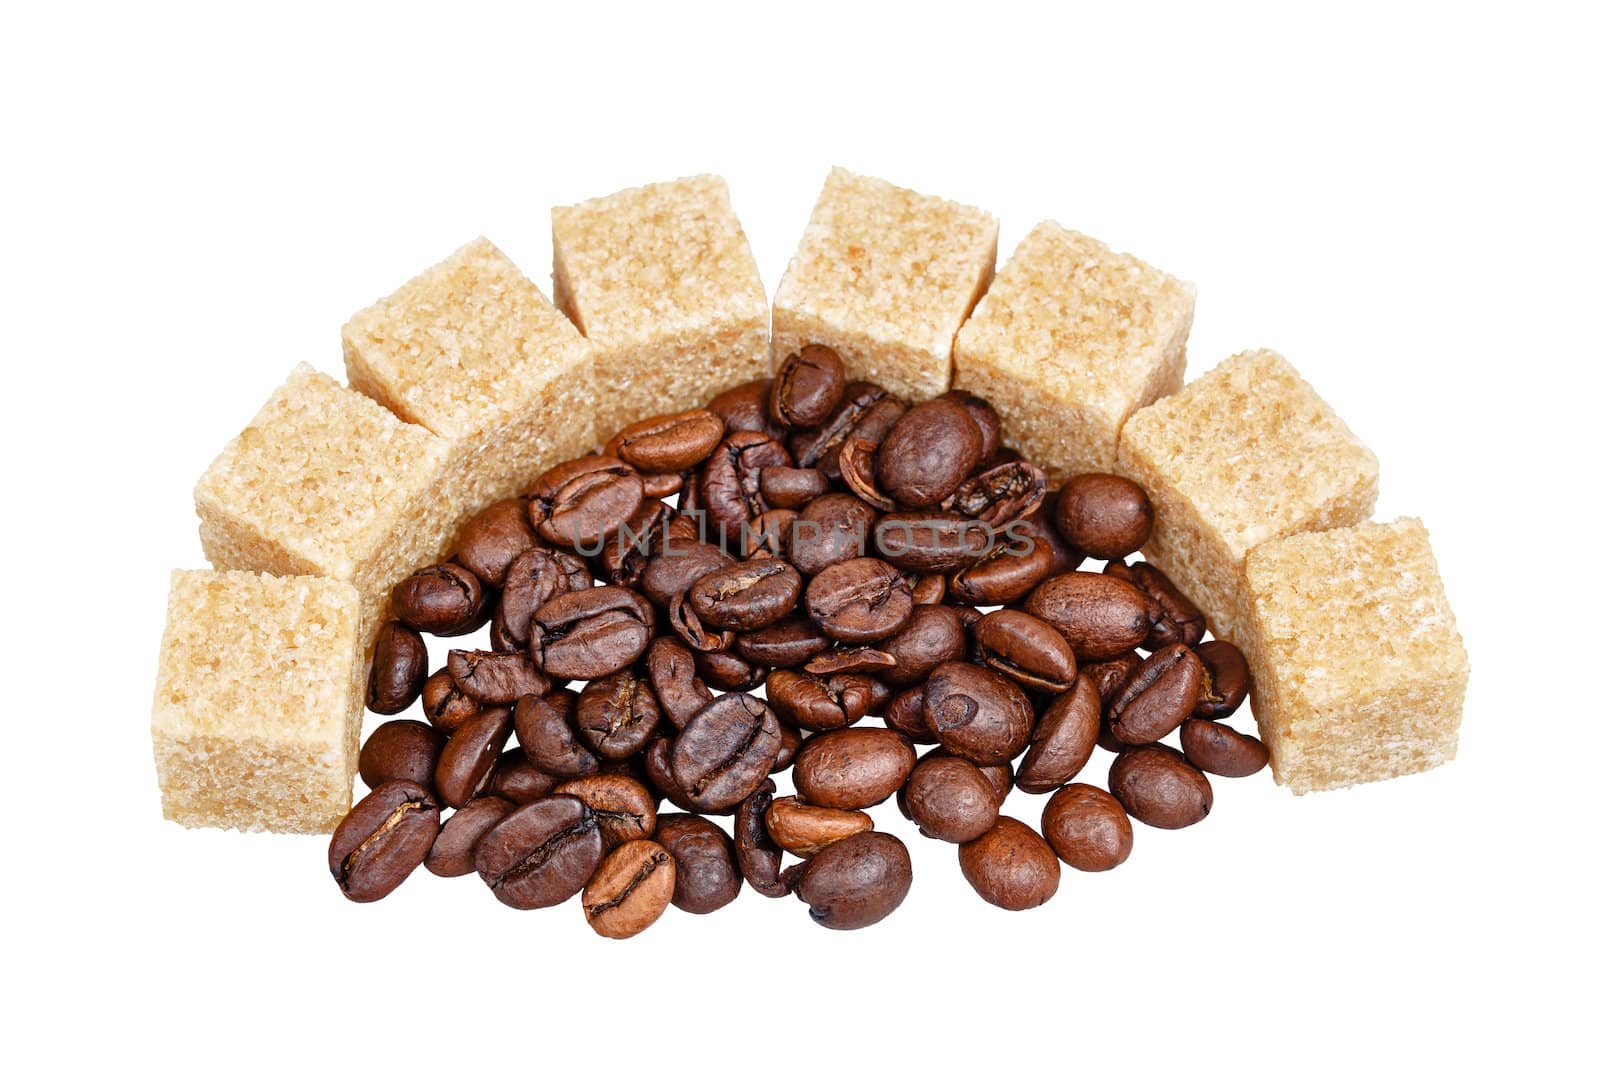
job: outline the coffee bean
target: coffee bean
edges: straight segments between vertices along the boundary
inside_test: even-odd
[[[973,420],[979,430],[982,443],[980,449],[978,464],[982,465],[991,463],[999,453],[1003,443],[1002,424],[999,414],[990,402],[967,391],[956,389],[943,394],[943,398],[958,404]]]
[[[927,837],[958,844],[972,840],[989,831],[999,817],[1000,801],[992,784],[974,763],[957,757],[946,756],[920,759],[908,779],[903,794],[905,811]]]
[[[879,518],[873,529],[873,545],[878,554],[900,568],[917,573],[950,573],[970,565],[992,549],[993,540],[990,529],[984,524],[945,512],[935,511],[890,512]]]
[[[679,595],[670,602],[665,613],[673,632],[689,647],[696,652],[721,652],[731,648],[736,636],[732,630],[716,630],[707,625],[694,609],[685,595]]]
[[[459,690],[483,705],[507,705],[527,695],[539,696],[549,692],[552,683],[535,666],[525,652],[508,652],[502,653],[453,650],[448,655],[448,669]]]
[[[846,673],[867,674],[896,666],[896,662],[891,654],[870,646],[854,645],[837,645],[813,657],[802,666],[805,671],[819,676]]]
[[[510,708],[490,708],[480,712],[455,730],[440,753],[435,773],[434,782],[437,798],[446,806],[459,808],[486,790],[494,770],[496,760],[512,730],[512,716]]]
[[[1068,642],[1058,631],[1042,620],[1020,611],[1004,609],[983,616],[973,627],[975,651],[980,662],[1028,689],[1042,692],[1061,693],[1070,690],[1077,679],[1076,659]]]
[[[943,602],[947,586],[944,575],[924,574],[914,574],[907,577],[913,602],[918,605],[935,605]]]
[[[795,467],[767,467],[762,470],[760,478],[761,492],[769,508],[782,509],[793,509],[800,508],[829,491],[829,481],[822,472],[813,468]]]
[[[766,434],[738,431],[727,434],[704,464],[701,488],[704,507],[711,522],[711,532],[718,535],[723,547],[740,545],[745,526],[766,509],[766,503],[760,492],[761,469],[768,467],[785,467],[793,465],[791,456],[778,440]]]
[[[439,806],[426,789],[412,781],[391,781],[378,787],[350,810],[333,833],[328,852],[330,872],[346,897],[360,903],[378,901],[396,889],[425,858],[439,831]]]
[[[979,522],[993,529],[1000,529],[1014,521],[1027,518],[1038,510],[1046,494],[1046,477],[1041,469],[1027,462],[1014,461],[989,467],[963,482],[940,506],[946,510],[966,519]]]
[[[664,498],[680,492],[684,486],[685,476],[683,472],[666,472],[653,474],[642,474],[643,491],[648,503],[652,500],[659,502]]]
[[[1136,587],[1118,578],[1101,574],[1074,572],[1050,578],[1033,591],[1026,602],[1026,610],[1050,623],[1065,636],[1079,659],[1093,660],[1113,658],[1137,647],[1150,632],[1149,600]]]
[[[768,897],[782,897],[788,895],[791,887],[780,878],[782,851],[771,839],[765,824],[765,814],[773,800],[776,788],[774,782],[768,777],[738,805],[735,815],[735,851],[740,870],[746,882],[759,893]]]
[[[814,576],[830,566],[865,555],[867,548],[868,532],[876,512],[868,505],[850,494],[832,493],[818,497],[805,506],[790,529],[786,558],[795,568],[808,577]]]
[[[766,682],[768,699],[775,713],[798,726],[810,730],[829,730],[851,725],[867,713],[871,694],[870,686],[865,677],[859,675],[841,674],[821,677],[802,672],[781,669],[770,672]]]
[[[672,901],[673,905],[691,914],[709,914],[732,902],[738,895],[742,881],[734,851],[734,841],[724,830],[705,817],[691,814],[672,813],[658,816],[655,839],[673,858],[676,869],[676,881]]]
[[[1184,757],[1202,771],[1226,777],[1247,777],[1263,769],[1269,761],[1269,751],[1262,742],[1223,724],[1203,719],[1190,719],[1183,724],[1179,735]]]
[[[441,877],[460,877],[475,871],[474,852],[482,838],[518,806],[510,800],[496,795],[480,797],[470,802],[444,822],[424,860],[424,866],[432,873]]]
[[[840,479],[839,455],[845,443],[852,438],[860,438],[872,445],[880,444],[887,432],[907,409],[903,403],[872,383],[854,381],[846,384],[843,399],[830,418],[815,430],[797,430],[789,436],[797,464],[802,467],[814,467],[830,479]]]
[[[1170,645],[1155,652],[1131,673],[1106,710],[1111,732],[1116,739],[1126,745],[1145,745],[1161,739],[1179,726],[1191,713],[1203,690],[1205,682],[1205,668],[1198,656],[1185,645]]]
[[[916,750],[899,734],[891,730],[874,727],[853,727],[815,735],[803,744],[795,762],[793,774],[796,789],[807,802],[825,807],[849,809],[860,809],[876,805],[891,796],[905,782],[916,762]]]
[[[1031,739],[1029,748],[1016,772],[1015,786],[1027,793],[1044,793],[1059,788],[1081,771],[1093,753],[1101,724],[1101,705],[1092,683],[1080,681],[1068,692],[1055,697],[1039,720]]]
[[[1007,678],[987,668],[968,663],[944,663],[931,674],[925,688],[925,716],[943,747],[982,766],[1008,763],[1025,749],[1035,722],[1032,707],[1020,688]]]
[[[956,490],[984,457],[984,434],[962,403],[944,397],[916,405],[896,422],[883,441],[877,456],[877,478],[880,489],[906,508],[925,508],[937,505]]]
[[[773,773],[778,773],[789,768],[793,763],[804,740],[799,730],[780,719],[778,723],[780,738],[780,746],[774,762]]]
[[[763,512],[745,526],[740,553],[747,560],[782,559],[786,552],[791,529],[799,514],[791,509],[771,508]]]
[[[786,851],[803,858],[810,858],[830,844],[855,834],[872,830],[874,825],[872,818],[863,811],[829,808],[808,804],[796,797],[776,798],[768,808],[765,816],[768,832],[772,840]]]
[[[466,568],[453,562],[423,568],[397,585],[391,595],[391,605],[397,619],[412,629],[441,636],[460,636],[477,630],[485,619],[490,603],[477,576]]]
[[[1069,572],[1077,569],[1086,560],[1084,554],[1068,544],[1056,528],[1054,520],[1058,502],[1058,493],[1047,493],[1035,515],[1007,524],[1010,534],[1017,537],[1025,537],[1039,546],[1051,559],[1048,576]]]
[[[594,873],[602,856],[601,834],[593,816],[581,800],[571,796],[549,796],[518,808],[481,838],[474,853],[475,866],[481,878],[501,902],[522,910],[554,906],[578,893]]]
[[[894,566],[874,558],[864,557],[835,564],[815,576],[805,591],[806,612],[824,633],[837,640],[852,643],[871,643],[890,637],[904,627],[910,618],[913,605],[904,577]]]
[[[502,591],[491,628],[491,640],[496,650],[507,651],[528,648],[532,616],[553,598],[561,594],[589,588],[593,585],[592,577],[582,560],[573,555],[553,549],[537,547],[517,557],[506,569]]]
[[[1112,659],[1080,662],[1079,675],[1095,686],[1103,705],[1109,704],[1131,674],[1143,661],[1137,652],[1130,651]]]
[[[967,632],[957,611],[945,606],[913,606],[911,618],[903,629],[880,644],[879,648],[894,658],[895,664],[877,673],[876,677],[888,685],[899,687],[921,684],[939,664],[963,658],[967,653]]]
[[[1230,715],[1246,700],[1251,688],[1251,674],[1245,658],[1237,647],[1227,641],[1211,641],[1195,646],[1194,650],[1206,667],[1206,684],[1194,712],[1195,716],[1208,719],[1221,719]]]
[[[554,795],[576,796],[587,805],[600,832],[604,850],[610,851],[625,843],[645,839],[654,833],[656,825],[656,802],[646,786],[635,778],[618,774],[595,774],[560,783],[553,791]]]
[[[429,677],[424,685],[422,695],[424,713],[430,724],[444,733],[451,734],[481,710],[477,702],[460,691],[448,669],[442,669]]]
[[[877,477],[877,453],[879,446],[863,438],[853,438],[846,441],[839,454],[839,462],[841,477],[853,494],[876,511],[887,512],[896,510],[896,501],[880,488]]]
[[[575,722],[583,742],[590,750],[606,759],[622,759],[641,752],[654,734],[660,720],[660,710],[655,694],[644,680],[630,672],[621,672],[590,682],[577,697]]]
[[[696,676],[693,653],[677,637],[661,636],[650,643],[645,662],[645,670],[662,711],[675,729],[682,730],[697,712],[713,699],[712,691]]]
[[[1053,558],[1041,542],[1027,540],[1010,532],[1017,525],[1012,523],[985,554],[949,576],[947,598],[954,603],[972,605],[1001,605],[1020,601],[1052,574]]]
[[[791,668],[800,666],[812,657],[829,649],[832,643],[809,618],[797,615],[788,617],[760,629],[740,634],[735,643],[735,652],[748,662],[771,668]]]
[[[604,544],[599,555],[591,560],[595,574],[608,583],[634,589],[641,585],[645,571],[663,541],[665,529],[674,517],[674,509],[659,499],[646,499],[639,508]]]
[[[669,801],[678,808],[688,811],[697,809],[698,805],[690,799],[672,773],[670,759],[674,738],[659,736],[647,746],[642,758],[646,782],[655,794]]]
[[[503,584],[507,569],[517,557],[536,548],[537,544],[528,518],[526,502],[519,498],[511,498],[494,503],[467,521],[457,539],[455,555],[457,560],[487,585],[498,588]]]
[[[776,622],[788,614],[798,603],[802,585],[801,574],[782,560],[764,559],[736,563],[699,579],[690,590],[689,601],[698,617],[711,626],[741,632],[756,630]]]
[[[736,562],[732,555],[715,546],[688,539],[683,532],[674,533],[669,526],[661,551],[647,562],[637,589],[659,608],[667,608],[675,597],[686,596],[697,580]]]
[[[367,682],[366,707],[378,714],[393,714],[405,710],[419,697],[428,675],[427,650],[421,637],[413,630],[399,623],[389,621],[380,630],[373,651]]]
[[[776,719],[765,703],[743,694],[731,694],[715,699],[692,718],[674,743],[671,755],[671,772],[698,810],[713,811],[733,807],[758,787],[772,769],[780,742]]]
[[[1176,750],[1159,743],[1129,749],[1116,757],[1109,771],[1109,790],[1132,817],[1158,828],[1179,829],[1198,822],[1209,813],[1213,799],[1211,786],[1203,773],[1184,759]]]
[[[1056,517],[1059,530],[1070,544],[1092,558],[1113,559],[1124,557],[1139,550],[1150,535],[1154,520],[1154,509],[1144,490],[1128,479],[1108,474],[1083,474],[1069,480],[1060,493]]]
[[[723,420],[726,435],[738,432],[752,432],[774,437],[780,436],[781,430],[770,418],[768,400],[772,379],[761,379],[730,388],[712,399],[705,407]]]
[[[979,837],[961,844],[957,851],[962,874],[985,901],[1007,910],[1024,910],[1042,905],[1056,893],[1060,878],[1060,862],[1046,841],[1030,827],[1009,816],[1000,816],[990,830]]]
[[[768,675],[767,668],[750,663],[731,651],[695,652],[696,670],[712,687],[730,692],[748,692],[762,686]]]
[[[533,766],[521,747],[503,751],[496,761],[495,766],[486,790],[487,794],[503,798],[517,805],[525,804],[550,794],[559,783],[559,779]]]
[[[627,843],[605,857],[583,890],[582,901],[586,920],[594,931],[608,938],[623,939],[635,936],[654,923],[665,911],[674,896],[676,876],[674,860],[665,848],[653,841],[641,840]]]
[[[1127,859],[1133,846],[1133,829],[1127,813],[1111,794],[1092,785],[1077,783],[1063,786],[1049,799],[1042,816],[1043,835],[1061,860],[1075,869],[1088,872],[1101,872],[1113,869]]]
[[[724,423],[718,415],[707,409],[695,409],[645,419],[625,427],[610,439],[604,449],[605,455],[616,456],[644,475],[657,475],[683,471],[697,465],[710,455],[724,435]]]
[[[821,345],[811,344],[788,356],[780,366],[774,379],[769,398],[769,416],[781,427],[815,427],[825,423],[843,399],[845,376],[844,364],[833,350]]]
[[[593,554],[637,510],[644,498],[643,483],[638,471],[622,460],[607,456],[587,456],[557,464],[535,480],[528,506],[530,519],[535,530],[545,541],[563,548],[579,548]]]
[[[1129,565],[1114,561],[1106,566],[1104,572],[1129,582],[1146,594],[1150,605],[1151,629],[1142,647],[1153,650],[1176,644],[1194,645],[1200,642],[1206,631],[1206,620],[1198,607],[1173,585],[1166,575],[1154,566],[1142,561]]]
[[[883,832],[871,831],[853,835],[830,845],[803,864],[793,877],[795,892],[808,906],[812,919],[825,928],[837,930],[857,930],[882,920],[902,903],[911,888],[912,872],[909,854],[901,840]]]
[[[934,744],[937,738],[926,718],[924,685],[898,692],[883,713],[888,726],[900,733],[915,744]]]
[[[358,763],[360,776],[365,784],[374,789],[387,782],[401,780],[423,783],[432,783],[439,756],[446,742],[446,735],[426,724],[410,720],[384,722],[376,728],[361,748]]]
[[[597,678],[622,670],[642,655],[653,636],[654,614],[649,603],[631,590],[610,586],[566,592],[552,599],[535,613],[531,634],[531,650],[535,663],[554,678],[586,680]]]
[[[538,769],[558,778],[572,778],[596,773],[599,761],[593,753],[581,744],[570,721],[572,700],[563,693],[564,699],[550,699],[534,696],[525,697],[517,701],[514,711],[514,724],[517,738],[529,762]]]

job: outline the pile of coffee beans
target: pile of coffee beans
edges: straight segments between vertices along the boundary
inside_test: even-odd
[[[731,389],[700,409],[650,418],[620,431],[602,451],[544,471],[527,497],[497,502],[468,523],[450,560],[421,570],[396,587],[368,678],[368,708],[392,716],[420,699],[425,718],[380,724],[360,751],[360,775],[373,791],[350,812],[330,844],[330,871],[349,899],[380,900],[420,865],[445,878],[476,873],[500,901],[519,909],[549,907],[579,895],[589,925],[608,938],[636,935],[672,905],[700,914],[728,905],[745,883],[764,896],[798,895],[822,926],[850,930],[879,921],[902,903],[912,882],[909,851],[867,812],[891,798],[924,835],[958,845],[959,868],[982,898],[1008,910],[1039,906],[1057,891],[1061,865],[1104,872],[1129,857],[1134,821],[1171,829],[1201,821],[1213,805],[1208,775],[1247,776],[1267,764],[1263,743],[1220,723],[1247,698],[1250,672],[1234,645],[1209,640],[1201,611],[1153,565],[1123,561],[1142,547],[1155,516],[1142,488],[1112,474],[1080,475],[1052,494],[1040,469],[1003,445],[1000,417],[982,398],[956,391],[911,407],[870,382],[848,381],[836,353],[814,345],[787,360],[774,377]],[[487,628],[489,649],[455,650],[431,676],[422,633],[454,638]],[[1000,812],[1011,789],[1050,796],[1039,831]],[[1074,781],[1098,745],[1116,753],[1106,788]],[[795,796],[779,796],[772,776],[791,767]],[[1087,557],[1108,561],[1100,573],[1078,570]]]

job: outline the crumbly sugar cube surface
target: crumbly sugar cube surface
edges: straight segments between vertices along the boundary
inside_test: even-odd
[[[590,347],[574,326],[514,264],[487,239],[478,238],[351,319],[341,333],[350,385],[381,403],[403,419],[427,428],[451,443],[450,475],[443,484],[464,516],[496,500],[524,492],[545,468],[587,452],[594,446],[593,411],[596,387],[590,372]]]
[[[1053,486],[1078,473],[1112,470],[1122,425],[1132,412],[1176,391],[1183,383],[1186,343],[1194,311],[1194,287],[1102,243],[1048,221],[1031,230],[1009,258],[958,335],[955,347],[955,384],[989,399],[1003,413],[1007,442],[1044,468]]]
[[[841,355],[850,377],[870,379],[913,401],[925,400],[950,388],[952,351],[958,331],[993,278],[999,222],[979,209],[918,193],[835,167],[828,175],[800,242],[780,282],[773,304],[773,354],[776,364],[811,343],[828,345]]]
[[[626,190],[552,211],[555,301],[594,347],[595,433],[601,441],[626,424],[663,411],[699,406],[726,388],[770,373],[770,321],[765,289],[723,178],[703,175]]]
[[[280,577],[240,571],[174,571],[151,717],[152,743],[165,816],[186,826],[307,833],[329,833],[349,809],[362,710],[362,668],[359,597],[354,587],[337,579],[306,576]]]
[[[1275,779],[1298,793],[1350,786],[1430,769],[1454,757],[1469,673],[1468,659],[1422,522],[1407,517],[1390,524],[1365,523],[1348,528],[1295,535],[1253,549],[1246,562],[1248,616],[1243,643],[1255,679],[1252,708],[1271,752]]]
[[[1143,553],[1204,610],[1213,631],[1232,640],[1243,615],[1242,588],[1245,556],[1254,547],[1289,534],[1347,526],[1370,517],[1379,488],[1376,458],[1281,355],[1263,349],[1232,356],[1178,392],[1132,414],[1122,428],[1116,470],[1145,487],[1155,508],[1155,525]]]

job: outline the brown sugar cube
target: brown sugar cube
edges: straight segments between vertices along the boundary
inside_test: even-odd
[[[1248,610],[1243,645],[1255,679],[1250,703],[1270,752],[1275,779],[1297,793],[1343,787],[1427,770],[1454,758],[1469,672],[1468,660],[1422,523],[1408,517],[1387,525],[1367,523],[1344,529],[1299,534],[1257,547],[1248,556],[1245,573]]]
[[[175,571],[172,580],[151,719],[153,748],[165,817],[187,826],[299,833],[329,833],[349,809],[362,709],[360,613],[358,592],[345,581],[311,576],[279,577],[246,572]]]
[[[405,423],[376,402],[302,363],[272,396],[240,435],[227,445],[194,489],[202,544],[208,560],[219,569],[258,571],[277,575],[309,574],[341,579],[355,585],[362,599],[364,634],[375,635],[393,585],[419,567],[438,560],[447,544],[458,516],[438,488],[451,446],[423,427]]]
[[[704,175],[631,189],[552,211],[555,301],[593,345],[595,362],[596,434],[601,442],[625,425],[652,414],[698,406],[729,387],[770,374],[770,331],[765,290],[723,178]]]
[[[773,353],[776,364],[813,342],[833,348],[844,361],[849,377],[869,379],[913,401],[926,400],[950,388],[952,351],[958,330],[993,278],[999,222],[981,210],[901,188],[835,167],[828,175],[800,243],[778,287],[773,306]]]
[[[1095,240],[1046,221],[1024,237],[958,335],[955,347],[955,384],[990,400],[1003,414],[1007,442],[1045,469],[1052,486],[1078,473],[1111,471],[1122,426],[1131,413],[1179,389],[1184,379],[1186,342],[1194,313],[1194,287]]]
[[[478,238],[351,319],[341,331],[350,386],[370,396],[405,420],[427,428],[450,444],[449,474],[443,483],[460,517],[470,516],[496,500],[524,493],[545,468],[591,451],[595,442],[589,346],[572,324],[489,240]]]
[[[1289,534],[1347,526],[1371,516],[1378,490],[1378,460],[1281,355],[1263,350],[1234,355],[1178,392],[1132,414],[1123,427],[1116,471],[1144,486],[1154,505],[1156,522],[1143,553],[1204,611],[1213,632],[1233,640],[1243,613],[1241,596],[1245,555],[1256,546]]]

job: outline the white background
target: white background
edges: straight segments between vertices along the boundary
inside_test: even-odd
[[[378,1062],[377,1051],[583,1063],[588,1056],[702,1063],[929,1054],[950,1062],[1401,1061],[1461,1054],[1575,1061],[1596,996],[1592,665],[1596,218],[1594,27],[1571,9],[1357,6],[1018,11],[995,2],[877,14],[863,3],[495,13],[468,16],[272,5],[254,11],[10,8],[0,21],[0,250],[6,494],[4,609],[10,805],[1,1009],[10,1062],[72,1061],[91,1049],[177,1061]],[[325,839],[185,831],[161,820],[146,721],[169,568],[202,565],[189,492],[196,476],[300,359],[339,374],[338,328],[350,314],[481,232],[547,286],[549,206],[704,170],[725,175],[771,290],[831,163],[986,207],[1002,219],[1001,256],[1038,220],[1051,216],[1199,284],[1190,376],[1248,346],[1281,349],[1381,457],[1380,518],[1419,514],[1427,524],[1475,667],[1457,762],[1424,776],[1300,799],[1257,778],[1218,782],[1213,816],[1188,832],[1139,829],[1131,861],[1107,876],[1064,871],[1060,893],[1044,909],[1013,915],[982,904],[960,877],[952,848],[909,836],[917,877],[907,904],[882,925],[851,935],[815,928],[798,901],[742,897],[707,919],[673,911],[643,937],[617,944],[592,936],[573,905],[525,915],[499,906],[476,881],[418,877],[378,906],[348,904],[325,873]],[[1040,802],[1018,796],[1008,810],[1032,820]],[[876,810],[882,828],[906,831],[891,805]]]

